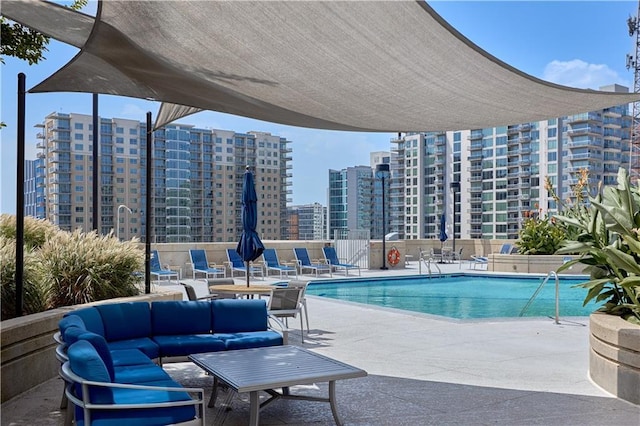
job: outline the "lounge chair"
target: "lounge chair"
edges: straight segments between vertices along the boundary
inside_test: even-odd
[[[222,277],[226,277],[226,272],[225,268],[210,267],[207,258],[206,253],[204,249],[190,249],[189,253],[192,265],[193,275],[193,279],[196,279],[196,276],[204,274],[205,278],[207,281],[211,278]]]
[[[336,248],[328,246],[323,248],[323,252],[326,260],[329,265],[335,270],[344,270],[346,277],[350,269],[357,269],[360,276],[361,275],[361,271],[358,265],[341,262],[337,255]]]
[[[160,261],[159,254],[157,250],[151,250],[150,269],[150,273],[152,277],[156,277],[158,282],[161,282],[163,278],[167,279],[170,285],[173,277],[177,282],[180,278],[178,272],[168,269],[163,269]]]
[[[281,279],[287,276],[292,273],[294,274],[297,279],[297,268],[290,266],[280,264],[277,254],[276,250],[272,248],[265,248],[262,255],[265,263],[266,275],[268,276],[271,270],[279,272]]]
[[[271,291],[267,308],[269,315],[275,316],[277,318],[284,318],[285,324],[288,328],[287,319],[290,318],[294,318],[300,315],[301,333],[301,339],[304,343],[304,330],[301,309],[302,311],[302,300],[306,287],[297,287],[274,287]]]
[[[237,252],[233,249],[226,249],[228,261],[231,272],[231,276],[233,277],[235,272],[238,271],[242,272],[242,274],[246,276],[247,268],[245,263]],[[255,266],[251,266],[249,271],[252,277],[259,275],[264,278],[264,270],[260,267]]]
[[[488,264],[489,260],[488,257],[472,255],[471,258],[470,264],[470,268],[477,269],[475,268],[479,265],[487,265],[488,268]]]
[[[498,254],[512,254],[514,249],[518,249],[509,243],[505,243],[504,245],[503,243]]]
[[[306,248],[294,248],[294,253],[297,262],[300,269],[300,273],[303,274],[305,270],[309,270],[314,272],[317,278],[320,273],[329,273],[330,276],[332,276],[332,270],[331,266],[326,263],[312,263]]]

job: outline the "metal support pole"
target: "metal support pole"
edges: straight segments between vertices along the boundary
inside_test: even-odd
[[[15,264],[15,313],[17,318],[23,315],[23,301],[24,259],[24,182],[25,154],[26,92],[25,88],[26,82],[26,75],[23,73],[18,73],[17,121],[17,172],[16,195],[16,231]]]
[[[98,113],[98,94],[94,93],[92,97],[93,105],[92,120],[93,124],[92,139],[92,163],[93,167],[92,176],[93,181],[92,184],[92,191],[93,195],[92,202],[92,215],[93,229],[100,235],[99,212],[99,201],[100,197],[99,190],[99,139],[100,129]]]
[[[386,226],[385,185],[385,178],[389,170],[389,164],[378,164],[376,167],[376,176],[381,179],[382,199],[382,265],[381,270],[387,270],[388,268],[386,265]]]
[[[153,189],[152,180],[152,137],[153,133],[152,124],[152,116],[151,112],[147,112],[146,119],[146,158],[147,162],[146,167],[146,182],[147,188],[146,199],[145,222],[145,293],[150,295],[151,289],[150,265],[151,251],[151,228],[152,206],[152,193]]]

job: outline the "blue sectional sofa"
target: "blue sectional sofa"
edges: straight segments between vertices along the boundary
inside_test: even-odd
[[[66,314],[59,324],[57,357],[62,362],[61,375],[67,384],[65,394],[75,407],[76,424],[109,425],[134,424],[139,425],[183,424],[204,424],[203,389],[184,389],[161,368],[163,361],[183,360],[189,354],[280,345],[286,344],[286,328],[271,329],[265,300],[229,299],[218,299],[207,301],[165,301],[106,304],[80,309]],[[68,412],[67,425],[72,420]]]

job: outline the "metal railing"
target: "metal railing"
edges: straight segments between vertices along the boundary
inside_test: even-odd
[[[525,305],[521,311],[519,315],[521,318],[531,305],[537,296],[551,277],[555,277],[555,324],[559,324],[559,280],[558,276],[555,271],[550,271],[545,278],[538,287],[527,303]]]

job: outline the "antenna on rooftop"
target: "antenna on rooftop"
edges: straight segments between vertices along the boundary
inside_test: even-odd
[[[632,105],[632,119],[630,137],[629,168],[629,176],[633,182],[637,181],[640,175],[640,101],[635,101]],[[632,69],[634,73],[634,93],[640,93],[640,64],[638,60],[640,56],[640,0],[639,0],[637,13],[635,17],[629,17],[627,23],[630,37],[634,37],[635,50],[634,55],[626,54],[626,66],[628,70]]]

